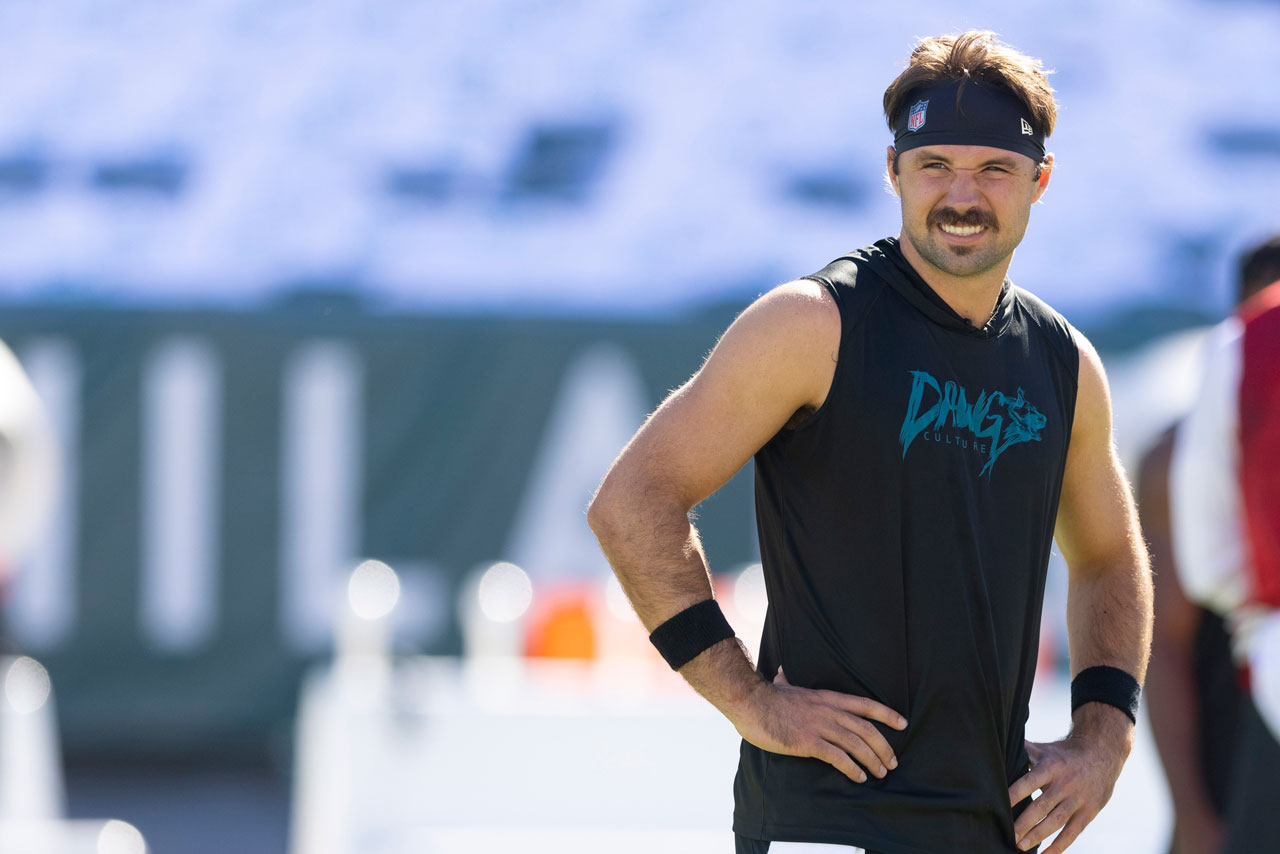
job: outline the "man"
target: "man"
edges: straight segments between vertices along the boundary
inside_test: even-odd
[[[1280,789],[1280,238],[1274,238],[1249,253],[1243,265],[1242,279],[1269,283],[1214,330],[1207,343],[1202,387],[1176,438],[1171,469],[1171,504],[1176,564],[1184,588],[1191,597],[1227,618],[1237,662],[1242,666],[1246,679],[1222,851],[1229,853],[1280,850],[1280,832],[1275,821],[1276,792]]]
[[[1035,203],[1048,187],[1053,161],[1043,147],[1057,114],[1041,65],[982,32],[922,40],[884,98],[895,144],[887,149],[888,178],[902,205],[902,234],[835,260],[818,274],[782,285],[757,300],[731,325],[697,374],[663,403],[618,457],[592,503],[588,519],[658,650],[743,736],[734,822],[739,852],[790,851],[797,842],[890,854],[1026,851],[1061,829],[1048,854],[1063,852],[1106,802],[1132,743],[1136,700],[1150,641],[1150,581],[1129,491],[1112,447],[1107,384],[1095,350],[1051,309],[1004,278]],[[753,668],[712,598],[705,555],[687,513],[755,456],[757,517],[769,603],[758,668]],[[1072,737],[1049,744],[1023,743],[1035,666],[1045,573],[1056,522],[1058,541],[1071,569],[1069,619],[1075,683]]]
[[[1169,471],[1177,424],[1164,431],[1139,465],[1138,496],[1141,524],[1148,541],[1154,586],[1155,621],[1150,663],[1144,688],[1152,732],[1173,800],[1174,821],[1168,854],[1219,854],[1238,727],[1239,691],[1225,623],[1219,615],[1187,599],[1174,569],[1169,516]]]
[[[1153,736],[1168,780],[1174,808],[1174,824],[1169,854],[1218,854],[1222,851],[1223,831],[1239,729],[1240,693],[1227,630],[1221,615],[1188,599],[1175,571],[1170,513],[1170,471],[1177,424],[1166,430],[1145,455],[1139,469],[1138,489],[1141,523],[1148,540],[1154,579],[1156,616],[1150,664],[1145,688]],[[1236,302],[1237,308],[1280,277],[1280,241],[1278,237],[1258,246],[1241,258]]]

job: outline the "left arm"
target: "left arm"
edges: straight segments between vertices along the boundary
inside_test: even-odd
[[[1152,638],[1152,588],[1148,559],[1131,493],[1112,441],[1110,400],[1105,375],[1096,351],[1081,336],[1078,394],[1057,522],[1056,539],[1070,571],[1067,616],[1072,676],[1096,664],[1117,667],[1143,682]],[[1027,743],[1035,767],[1009,789],[1013,805],[1040,789],[1041,795],[1028,806],[1014,825],[1019,847],[1029,850],[1061,827],[1062,831],[1045,854],[1062,854],[1110,798],[1116,780],[1133,744],[1133,724],[1121,710],[1095,701],[1075,710],[1071,732],[1064,740],[1048,744]]]

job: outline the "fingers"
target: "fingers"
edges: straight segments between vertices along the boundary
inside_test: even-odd
[[[1075,841],[1091,819],[1083,818],[1079,812],[1070,819],[1049,848],[1041,854],[1062,854]]]
[[[828,762],[857,782],[865,782],[869,773],[881,779],[898,766],[898,760],[889,742],[871,721],[875,720],[897,729],[906,727],[905,719],[889,707],[870,699],[827,690],[793,689],[808,709],[810,737],[806,746],[799,749],[802,753]],[[779,667],[774,680],[775,686],[792,687],[787,680],[783,667]]]
[[[889,707],[869,698],[827,690],[821,690],[816,692],[830,703],[861,718],[876,720],[900,731],[907,727],[907,721],[903,716]],[[781,665],[774,679],[775,684],[791,686]]]
[[[831,743],[823,741],[815,752],[815,757],[824,761],[838,769],[854,782],[863,784],[867,779],[867,775],[850,757],[842,748]]]
[[[842,731],[836,734],[853,742],[861,749],[865,747],[866,755],[855,753],[855,757],[870,771],[879,777],[883,777],[887,771],[896,768],[898,764],[894,750],[877,728],[866,720],[853,715],[843,714],[836,721]]]
[[[836,720],[823,734],[827,741],[834,743],[864,767],[870,773],[879,778],[885,777],[891,768],[896,768],[897,762],[892,750],[871,724],[856,718],[849,718],[842,720]]]
[[[1034,757],[1034,767],[1010,786],[1010,803],[1015,805],[1029,797],[1038,789],[1042,794],[1028,805],[1015,824],[1014,829],[1018,847],[1028,851],[1056,832],[1058,836],[1045,854],[1062,854],[1093,819],[1109,798],[1119,767],[1100,763],[1085,741],[1070,738],[1059,742],[1044,744],[1027,743],[1028,755]]]
[[[1043,765],[1038,765],[1013,783],[1009,790],[1011,807],[1015,805],[1033,794],[1036,790],[1041,788],[1048,783],[1049,778],[1048,771]]]
[[[1051,811],[1060,806],[1062,799],[1055,787],[1051,787],[1029,804],[1017,820],[1014,827],[1015,837],[1020,846],[1023,840],[1027,836],[1051,815]],[[1039,837],[1038,841],[1063,824],[1069,816],[1063,816],[1061,822]]]
[[[830,691],[822,691],[823,696],[837,706],[861,718],[878,721],[900,731],[906,728],[907,722],[903,716],[889,707],[869,698],[856,696]]]
[[[1041,821],[1024,834],[1019,834],[1017,844],[1020,849],[1028,850],[1037,845],[1067,823],[1073,816],[1074,808],[1065,801],[1057,804],[1051,812]]]

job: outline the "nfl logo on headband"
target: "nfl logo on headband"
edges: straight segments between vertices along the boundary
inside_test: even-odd
[[[909,131],[916,131],[925,125],[928,101],[921,101],[913,105],[910,109],[907,127]]]

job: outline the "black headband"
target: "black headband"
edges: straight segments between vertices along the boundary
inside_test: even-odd
[[[1009,90],[986,85],[974,80],[946,79],[911,90],[895,126],[895,147],[899,153],[921,146],[950,144],[991,146],[1023,154],[1038,162],[1045,156],[1044,133],[1032,123],[1028,108]]]

